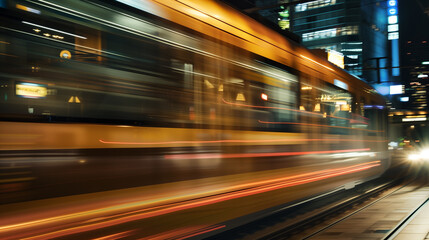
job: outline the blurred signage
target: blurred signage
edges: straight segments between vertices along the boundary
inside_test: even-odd
[[[388,19],[388,23],[391,24],[397,24],[398,22],[398,18],[395,14],[394,16],[389,16]]]
[[[399,25],[397,24],[390,24],[392,25],[388,25],[388,32],[397,32],[399,29]]]
[[[278,12],[280,18],[278,23],[279,27],[283,30],[288,29],[290,28],[289,11],[289,9],[284,7],[285,6],[280,6],[281,10],[282,11]]]
[[[389,0],[388,2],[387,0],[388,6],[387,10],[388,20],[388,40],[394,40],[399,39],[399,32],[398,17],[397,0]]]
[[[43,98],[47,96],[47,88],[43,85],[31,83],[18,83],[20,84],[16,84],[16,95],[21,97],[28,98]]]
[[[388,35],[388,40],[392,40],[399,39],[399,33],[397,32],[389,32]]]
[[[388,14],[391,15],[395,15],[397,12],[396,8],[391,8],[388,10]]]
[[[390,95],[399,94],[403,94],[404,92],[404,86],[402,85],[391,85],[390,88]]]
[[[386,84],[373,84],[373,86],[377,91],[379,93],[382,95],[389,95],[390,91],[390,86]]]
[[[341,53],[333,50],[329,50],[328,53],[328,61],[344,69],[344,55]]]

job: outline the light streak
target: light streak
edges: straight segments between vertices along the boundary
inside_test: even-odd
[[[59,30],[55,29],[40,25],[25,21],[22,21],[22,23],[38,27],[53,31],[54,31],[65,34],[71,36],[83,39],[87,39],[88,38],[78,35],[74,34]]]
[[[310,61],[319,65],[332,71],[336,71],[335,70],[320,63],[314,60],[303,55],[300,55],[301,57]]]
[[[94,240],[114,240],[126,237],[131,235],[135,230],[128,230],[130,231],[126,231],[105,236],[97,238],[91,239]]]
[[[190,234],[189,235],[177,238],[174,239],[181,240],[186,239],[192,237],[200,235],[206,233],[210,232],[226,227],[226,225],[223,225],[219,226],[214,226],[208,229],[201,230],[198,232]]]
[[[287,124],[298,125],[315,126],[323,127],[338,128],[355,130],[373,132],[383,132],[385,131],[379,130],[372,130],[356,128],[339,126],[326,125],[318,124],[303,123],[293,122],[271,122],[258,120],[259,123],[268,124]]]
[[[139,142],[117,141],[108,141],[101,139],[97,140],[104,144],[130,145],[164,145],[187,144],[203,144],[226,143],[266,143],[287,142],[306,142],[315,141],[319,142],[320,141],[329,142],[340,141],[345,142],[343,141],[350,142],[385,142],[388,140],[373,140],[351,139],[336,139],[332,138],[320,139],[301,139],[287,138],[285,139],[272,139],[250,140],[216,140],[194,141],[171,141],[149,142]]]
[[[353,149],[333,150],[315,151],[293,152],[278,152],[256,153],[242,153],[220,154],[215,153],[199,154],[180,154],[164,155],[164,159],[175,159],[173,160],[182,159],[201,159],[224,158],[241,158],[264,157],[270,157],[293,156],[305,155],[316,154],[339,153],[351,152],[355,152],[368,151],[371,149],[369,148],[364,148],[360,149]]]
[[[20,239],[45,239],[58,237],[109,227],[116,225],[171,213],[189,209],[199,207],[257,194],[263,193],[280,189],[309,183],[347,174],[355,173],[373,168],[381,165],[379,160],[375,161],[344,167],[324,170],[293,176],[271,180],[268,180],[252,183],[253,187],[214,195],[201,198],[191,199],[187,201],[172,203],[118,214],[109,216],[109,219],[98,222],[55,231],[39,235]],[[40,225],[39,220],[25,223],[6,226],[0,228],[1,231],[14,229],[16,230],[25,226],[35,227],[34,224]],[[84,216],[88,212],[83,212],[79,214]],[[96,211],[102,211],[105,209],[100,209]],[[69,217],[67,215],[62,217]]]
[[[185,239],[190,237],[199,235],[226,227],[226,225],[210,225],[202,226],[196,225],[198,226],[193,226],[182,228],[172,230],[141,238],[138,240],[156,240],[175,239]]]
[[[91,222],[78,226],[55,231],[50,228],[48,233],[37,235],[21,239],[45,239],[63,236],[112,226],[132,221],[139,220],[162,215],[179,211],[213,204],[229,200],[289,187],[295,186],[334,177],[358,172],[370,169],[381,165],[379,160],[370,162],[357,164],[349,166],[312,172],[274,179],[259,181],[222,189],[221,194],[213,190],[212,195],[204,197],[197,197],[186,200],[151,207],[143,208],[147,201],[132,203],[133,207],[138,207],[141,205],[142,209],[131,211],[127,211],[130,204],[121,204],[109,207],[48,218],[3,226],[0,227],[0,233],[16,230],[23,230],[26,228],[36,228],[40,229],[44,224],[59,224],[65,221],[71,221],[76,222],[82,217],[93,219],[99,214],[103,213],[105,217],[92,223]],[[123,210],[122,213],[115,214],[111,211]]]

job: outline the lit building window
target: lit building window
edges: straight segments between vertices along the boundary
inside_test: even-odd
[[[358,26],[346,26],[344,27],[334,28],[328,29],[312,32],[302,34],[302,37],[303,41],[310,41],[314,40],[330,38],[339,36],[350,35],[357,35],[359,31]]]
[[[346,57],[353,59],[358,59],[359,56],[357,55],[346,55]]]
[[[312,9],[323,7],[336,4],[336,0],[315,0],[317,1],[306,2],[308,3],[297,4],[296,8],[295,6],[295,11],[298,12],[300,12]]]
[[[362,52],[362,49],[360,48],[356,48],[358,49],[343,49],[340,51],[345,52]]]

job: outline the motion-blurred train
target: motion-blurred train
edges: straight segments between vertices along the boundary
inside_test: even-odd
[[[179,0],[120,0],[112,1],[90,0],[0,0],[0,170],[0,201],[6,203],[135,187],[149,187],[163,189],[168,197],[180,189],[188,193],[186,201],[225,196],[209,203],[191,205],[156,217],[165,219],[162,227],[146,218],[150,228],[149,235],[186,227],[197,223],[202,226],[226,226],[219,224],[347,186],[352,186],[380,176],[389,166],[386,137],[386,107],[384,99],[367,84],[305,48],[229,6],[217,1]]]

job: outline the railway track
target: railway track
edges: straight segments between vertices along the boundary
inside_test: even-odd
[[[379,179],[366,184],[347,190],[333,192],[325,195],[313,198],[309,200],[291,205],[280,210],[276,210],[274,214],[268,216],[230,230],[209,238],[210,240],[227,239],[262,239],[266,240],[273,239],[290,239],[306,229],[311,229],[325,220],[334,218],[352,209],[357,205],[361,205],[372,200],[388,190],[400,184],[400,180],[387,182],[383,182]],[[303,238],[306,240],[324,229],[319,230]]]
[[[365,184],[359,185],[353,188],[346,190],[337,191],[310,199],[305,201],[286,206],[281,209],[273,210],[273,214],[269,214],[249,223],[242,225],[208,238],[209,240],[222,239],[261,239],[265,240],[278,239],[313,239],[314,236],[318,235],[375,204],[396,194],[411,184],[413,180],[402,175],[402,177],[392,181],[387,177],[377,179]],[[402,225],[406,224],[407,219],[412,219],[411,215],[405,218],[394,228],[388,230],[379,230],[375,232],[378,234],[386,234],[382,239],[394,239],[390,236],[395,236],[395,232],[400,230]],[[398,168],[394,171],[394,174],[399,174]],[[386,175],[393,174],[391,172]],[[424,204],[428,204],[426,200]],[[414,212],[418,212],[417,208]]]

